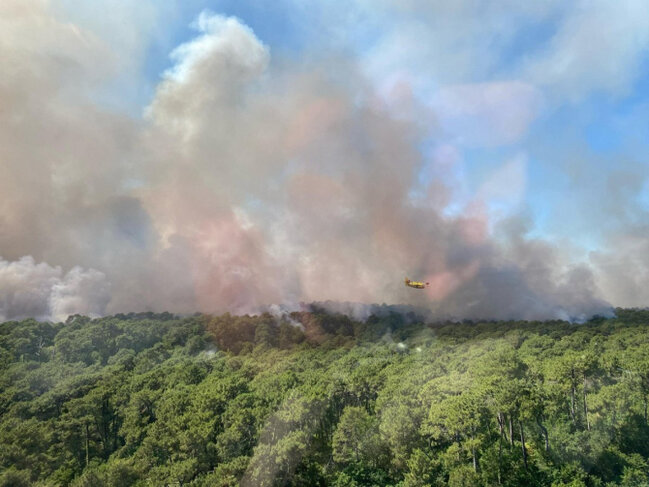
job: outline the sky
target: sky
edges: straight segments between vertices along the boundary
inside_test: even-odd
[[[649,301],[649,22],[643,0],[561,2],[377,0],[325,1],[158,1],[4,0],[0,6],[0,194],[0,318],[63,319],[74,312],[93,315],[133,311],[208,312],[257,312],[273,304],[296,310],[300,303],[319,301],[406,304],[427,308],[439,317],[523,319],[582,319],[617,306],[646,306]],[[405,276],[431,283],[425,291],[415,291],[402,285]]]

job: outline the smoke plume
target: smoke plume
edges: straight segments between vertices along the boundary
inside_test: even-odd
[[[648,283],[646,261],[631,257],[647,247],[647,240],[626,242],[631,251],[627,260],[613,260],[605,250],[595,258],[597,266],[548,241],[531,237],[520,201],[527,184],[524,156],[510,161],[476,194],[468,194],[456,181],[460,155],[448,138],[465,138],[469,145],[499,145],[523,137],[542,106],[542,93],[527,81],[450,87],[426,103],[413,94],[407,78],[387,89],[375,85],[353,56],[327,54],[311,61],[274,60],[271,50],[241,20],[203,12],[194,23],[195,37],[171,52],[172,66],[164,73],[141,119],[112,108],[103,97],[105,82],[119,70],[119,57],[89,31],[58,19],[42,1],[8,1],[0,9],[0,57],[6,61],[0,87],[0,256],[0,320],[26,316],[59,320],[72,313],[96,314],[147,310],[179,312],[254,312],[270,305],[318,301],[400,304],[423,308],[438,316],[481,318],[581,318],[610,309],[606,298],[637,305],[634,289]],[[605,273],[639,265],[646,271],[628,290],[616,286],[615,295],[602,293],[599,285]],[[405,277],[431,282],[424,292],[404,287]],[[512,212],[495,216],[489,201],[504,200]],[[437,145],[432,157],[421,148],[432,143]],[[500,105],[515,107],[504,116]],[[360,307],[349,313],[364,314]]]

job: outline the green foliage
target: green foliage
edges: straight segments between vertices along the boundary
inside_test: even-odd
[[[469,466],[464,465],[460,465],[451,470],[449,475],[448,486],[451,487],[465,487],[479,485],[480,481],[479,475]]]
[[[617,309],[617,319],[598,318],[579,326],[560,321],[417,324],[415,317],[389,313],[362,321],[316,309],[279,318],[266,314],[258,316],[195,316],[179,318],[169,314],[139,313],[95,319],[74,315],[64,323],[40,323],[34,320],[0,323],[0,486],[135,486],[158,485],[227,486],[508,486],[530,485],[564,487],[644,486],[649,484],[649,311]]]
[[[367,464],[373,467],[377,467],[381,459],[382,453],[382,446],[379,436],[377,418],[372,416],[363,408],[348,405],[344,410],[332,439],[333,460],[342,464],[359,463]]]
[[[31,484],[30,479],[31,475],[29,470],[17,470],[13,467],[10,467],[3,472],[0,476],[0,487],[29,487]]]

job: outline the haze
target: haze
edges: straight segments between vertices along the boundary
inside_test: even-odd
[[[2,0],[0,10],[0,321],[28,317],[59,320],[75,312],[94,316],[133,311],[208,312],[254,312],[274,304],[287,310],[312,301],[401,304],[423,307],[440,316],[516,319],[583,319],[618,306],[645,306],[649,301],[648,150],[649,140],[649,22],[645,2],[483,2],[365,1],[335,2],[267,1],[113,2]],[[403,286],[405,276],[432,284],[424,292]]]

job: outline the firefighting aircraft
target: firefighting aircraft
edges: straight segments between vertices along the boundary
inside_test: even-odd
[[[422,282],[412,281],[406,277],[404,282],[406,286],[418,289],[423,289],[430,284],[427,282]]]

